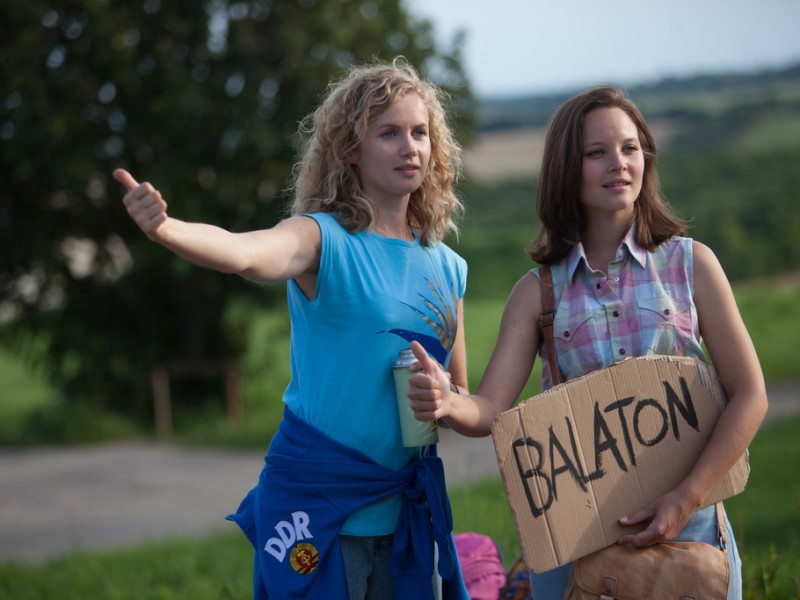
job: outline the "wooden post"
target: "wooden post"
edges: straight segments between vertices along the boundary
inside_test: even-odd
[[[151,377],[153,392],[155,424],[156,435],[160,438],[166,438],[170,437],[172,430],[172,419],[169,376],[167,369],[163,367],[157,367],[152,370]]]
[[[243,410],[241,398],[241,382],[243,377],[240,369],[234,364],[210,361],[182,361],[154,367],[151,372],[151,383],[153,392],[154,412],[156,434],[160,438],[167,438],[171,436],[173,428],[170,387],[170,377],[193,377],[209,375],[222,375],[225,380],[225,399],[227,416],[230,423],[236,424],[241,421]]]
[[[235,424],[241,420],[242,412],[242,406],[240,390],[242,376],[238,368],[234,366],[229,366],[226,370],[226,403],[229,422]]]

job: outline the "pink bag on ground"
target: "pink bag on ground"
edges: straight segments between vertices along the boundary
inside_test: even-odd
[[[458,556],[467,590],[472,600],[498,600],[500,592],[506,581],[506,573],[497,544],[490,536],[474,533],[461,533],[454,536]]]

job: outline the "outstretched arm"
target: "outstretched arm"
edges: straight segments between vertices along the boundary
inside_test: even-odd
[[[711,249],[694,241],[695,300],[701,333],[704,339],[712,362],[722,382],[728,401],[706,446],[688,475],[678,486],[649,505],[621,520],[624,525],[652,521],[641,533],[624,536],[619,542],[644,546],[674,538],[694,511],[703,505],[710,492],[746,450],[763,419],[767,408],[767,399],[763,375],[754,347],[738,310],[733,293],[721,266]]]
[[[317,271],[320,251],[320,235],[318,226],[312,219],[301,217],[290,218],[270,229],[239,233],[234,233],[213,225],[186,222],[168,216],[166,203],[158,190],[148,183],[139,183],[124,169],[116,169],[113,176],[128,189],[122,200],[130,216],[149,238],[196,264],[227,273],[235,273],[252,280],[266,282],[284,281]]]
[[[538,316],[541,305],[539,280],[529,272],[514,287],[504,310],[497,341],[488,366],[475,393],[471,395],[459,386],[459,393],[452,391],[447,375],[436,361],[429,357],[421,345],[412,342],[412,348],[423,370],[410,377],[409,395],[411,406],[419,420],[444,419],[448,426],[462,434],[477,437],[490,435],[491,426],[497,415],[513,406],[529,377],[536,355],[538,340]]]

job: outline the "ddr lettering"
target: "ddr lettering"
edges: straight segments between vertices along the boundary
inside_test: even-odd
[[[281,563],[284,560],[287,550],[292,547],[295,543],[305,539],[314,538],[308,527],[310,519],[307,513],[303,511],[296,511],[291,514],[292,519],[291,523],[285,520],[278,522],[274,528],[277,534],[277,537],[271,537],[267,542],[264,549]]]

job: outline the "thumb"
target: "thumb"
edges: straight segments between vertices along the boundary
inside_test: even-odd
[[[619,523],[624,526],[630,526],[651,520],[654,516],[655,512],[652,507],[648,506],[636,510],[634,513],[619,518]]]
[[[430,357],[422,345],[416,341],[412,341],[410,346],[413,353],[424,371],[428,373],[433,373],[438,364],[435,360]]]
[[[121,168],[116,168],[113,173],[113,177],[130,191],[136,188],[139,184],[133,177],[129,172]]]

